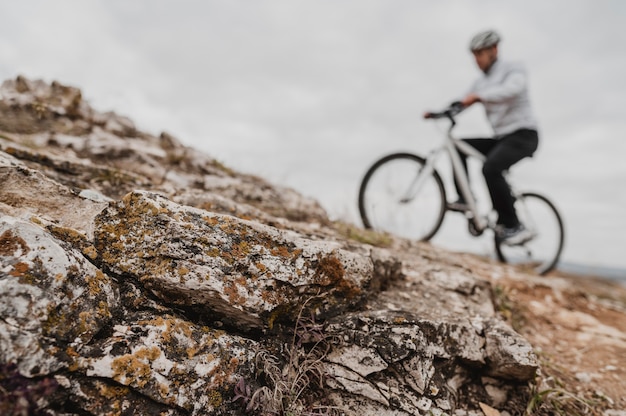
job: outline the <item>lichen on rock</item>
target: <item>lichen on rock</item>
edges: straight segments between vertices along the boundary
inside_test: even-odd
[[[323,302],[315,304],[320,314],[335,314],[359,303],[366,295],[363,289],[372,278],[372,260],[341,249],[339,244],[313,241],[285,231],[226,215],[210,213],[199,209],[178,205],[157,194],[145,192],[134,192],[125,196],[120,202],[105,209],[96,219],[95,243],[102,266],[114,273],[135,278],[166,302],[177,305],[192,306],[209,314],[234,317],[231,324],[245,329],[265,327],[274,310],[285,310],[303,303],[307,297],[322,293]]]
[[[346,227],[333,226],[317,202],[253,176],[240,174],[165,133],[155,136],[139,131],[128,117],[92,110],[78,89],[19,77],[0,86],[0,363],[16,363],[22,376],[55,378],[61,393],[42,402],[62,414],[243,415],[260,395],[278,405],[292,396],[275,386],[311,364],[317,381],[297,384],[297,410],[361,415],[472,414],[483,400],[494,405],[523,400],[530,392],[526,386],[539,367],[531,345],[499,318],[491,298],[491,283],[443,249],[386,235],[375,248],[371,238],[352,238]],[[323,353],[311,357],[312,345],[324,345]]]
[[[5,360],[17,362],[22,373],[30,376],[49,373],[67,365],[59,356],[64,345],[71,343],[83,344],[89,342],[112,318],[111,311],[118,307],[119,295],[114,282],[69,245],[56,239],[39,226],[3,215],[0,219],[0,289],[0,341]]]

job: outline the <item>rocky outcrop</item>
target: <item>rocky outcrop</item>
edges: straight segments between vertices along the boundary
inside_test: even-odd
[[[311,304],[319,315],[338,314],[363,300],[373,277],[371,259],[342,249],[339,243],[314,241],[258,223],[176,204],[159,195],[142,192],[128,193],[118,204],[106,209],[96,217],[95,249],[98,254],[95,261],[109,272],[137,280],[165,303],[180,306],[193,307],[198,313],[224,317],[234,326],[246,331],[267,327],[282,314],[291,314],[291,319],[307,298],[317,296],[320,301]]]
[[[128,119],[90,109],[77,89],[17,78],[0,88],[0,168],[0,364],[16,363],[19,376],[33,381],[53,379],[56,393],[39,398],[34,407],[47,414],[113,415],[122,414],[218,415],[322,412],[360,415],[475,414],[481,402],[506,409],[527,400],[527,382],[534,377],[539,365],[531,346],[499,317],[493,306],[491,284],[464,265],[447,260],[451,255],[428,245],[384,236],[382,248],[356,240],[329,221],[318,203],[259,179],[231,171],[207,156],[186,147],[166,133],[156,137],[138,131]],[[0,410],[11,406],[0,399]]]

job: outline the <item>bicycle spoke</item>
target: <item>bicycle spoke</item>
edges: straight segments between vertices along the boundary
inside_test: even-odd
[[[369,169],[364,178],[359,193],[359,210],[365,227],[392,233],[403,237],[420,240],[428,240],[434,235],[441,225],[445,211],[445,193],[440,177],[432,168],[424,170],[425,160],[418,156],[403,153],[388,156],[378,161]]]
[[[531,269],[540,274],[545,274],[556,266],[563,247],[564,236],[562,220],[554,205],[543,196],[531,193],[525,193],[515,205],[522,224],[534,234],[533,238],[523,244],[516,246],[509,246],[496,239],[496,250],[499,260],[518,265]]]

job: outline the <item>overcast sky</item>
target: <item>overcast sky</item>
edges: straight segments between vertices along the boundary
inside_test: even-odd
[[[568,233],[564,259],[568,261],[626,268],[626,35],[626,2],[619,0],[528,0],[523,2],[451,0],[168,0],[0,0],[0,76],[5,79],[21,75],[78,86],[94,108],[104,111],[112,110],[132,118],[140,129],[156,134],[167,130],[188,145],[199,148],[232,167],[296,189],[320,201],[332,217],[357,223],[356,194],[360,179],[370,164],[381,155],[402,149],[425,154],[437,142],[442,128],[419,117],[426,110],[439,108],[462,95],[479,73],[466,46],[474,33],[489,27],[502,33],[501,59],[523,61],[529,72],[531,97],[541,128],[541,143],[537,156],[512,170],[518,186],[549,194],[564,214]],[[468,238],[458,222],[447,217],[444,232],[434,243],[455,249],[488,250],[489,240]],[[461,119],[458,134],[489,135],[481,108],[471,108]]]

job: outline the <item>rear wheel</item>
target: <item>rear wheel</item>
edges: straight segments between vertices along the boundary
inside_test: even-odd
[[[360,186],[358,203],[361,218],[365,227],[380,231],[388,232],[401,237],[426,241],[433,237],[441,226],[446,209],[446,202],[445,191],[441,178],[435,170],[425,171],[425,159],[416,155],[405,153],[397,153],[385,157],[377,161],[366,173]]]
[[[533,238],[524,244],[515,246],[508,246],[499,239],[496,232],[495,242],[496,252],[500,261],[522,266],[539,274],[546,274],[556,266],[560,257],[564,243],[564,231],[563,222],[557,208],[545,197],[535,193],[524,193],[516,200],[515,207],[521,223],[533,234]]]

